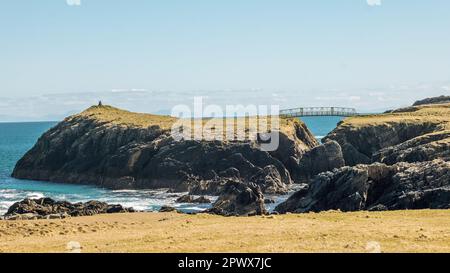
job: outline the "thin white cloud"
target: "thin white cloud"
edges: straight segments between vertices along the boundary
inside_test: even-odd
[[[368,5],[373,7],[376,6],[380,6],[382,5],[382,1],[380,0],[366,0]]]
[[[345,96],[319,96],[314,98],[315,100],[322,101],[348,101],[353,102],[362,100],[360,96],[347,95]]]
[[[125,88],[115,88],[111,89],[111,92],[114,93],[121,93],[138,92],[148,92],[148,90],[147,89],[139,88],[123,89]]]
[[[361,97],[359,96],[349,96],[348,99],[350,101],[360,101],[361,99]]]
[[[450,92],[450,85],[448,86],[442,86],[442,89],[447,92]]]
[[[67,5],[72,6],[80,6],[81,4],[81,0],[66,0]]]

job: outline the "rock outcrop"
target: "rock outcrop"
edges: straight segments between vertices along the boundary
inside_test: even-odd
[[[197,197],[195,197],[191,195],[184,195],[180,197],[175,201],[178,203],[197,203],[202,204],[211,203],[211,200],[203,196]]]
[[[280,134],[280,145],[278,150],[271,152],[261,150],[259,141],[203,141],[189,140],[175,141],[170,134],[170,129],[177,120],[170,117],[131,113],[108,106],[95,106],[79,114],[66,119],[44,134],[35,145],[17,164],[12,175],[16,178],[70,183],[89,184],[116,189],[168,188],[186,191],[196,186],[185,183],[192,177],[210,182],[219,179],[233,179],[248,183],[257,183],[265,191],[272,193],[281,193],[286,191],[286,186],[293,182],[290,175],[289,159],[298,160],[308,150],[318,145],[315,139],[302,122],[294,119],[281,119]]]
[[[267,213],[264,203],[264,197],[260,187],[252,183],[247,185],[239,182],[228,182],[225,186],[218,199],[213,205],[211,209],[207,210],[208,213],[216,214],[226,216],[261,215]]]
[[[302,158],[301,158],[297,168],[293,170],[292,175],[297,181],[307,182],[316,175],[323,172],[330,171],[336,168],[340,168],[345,166],[345,162],[342,151],[341,146],[335,141],[328,141],[321,145],[316,147],[305,153]]]
[[[286,201],[277,206],[275,210],[280,213],[291,212],[307,212],[312,211],[317,212],[327,210],[335,210],[339,209],[345,211],[354,211],[364,208],[364,202],[366,198],[366,194],[368,189],[368,173],[367,168],[358,167],[345,167],[334,172],[327,172],[319,174],[306,188],[302,189],[292,196]]]
[[[122,213],[129,212],[134,212],[134,209],[122,207],[121,205],[110,205],[106,203],[97,201],[91,201],[84,203],[72,203],[65,201],[56,201],[50,198],[42,198],[40,199],[25,199],[22,201],[15,203],[10,207],[5,215],[5,219],[9,219],[13,220],[18,219],[55,219],[79,216],[90,216],[98,214]]]
[[[166,205],[162,206],[159,210],[159,212],[165,213],[170,212],[178,212],[176,208],[169,206]]]
[[[442,95],[442,96],[430,98],[427,98],[422,100],[416,101],[413,105],[413,106],[417,106],[433,104],[446,104],[450,103],[450,96],[446,96]]]
[[[323,151],[326,147],[318,146],[307,152],[301,160],[299,165],[315,174],[314,168],[327,167],[327,156],[338,155],[337,146],[341,147],[343,157],[347,166],[318,174],[308,184],[283,203],[277,206],[276,211],[281,213],[290,212],[303,212],[331,210],[351,211],[366,210],[431,209],[441,209],[450,208],[450,104],[445,104],[445,98],[429,99],[417,103],[411,107],[394,110],[384,114],[353,117],[344,120],[323,140],[327,142],[334,141],[338,143],[330,146],[334,152],[328,153]],[[318,159],[314,160],[318,150]],[[304,170],[300,174],[308,174]]]
[[[363,210],[387,210],[410,209],[450,209],[450,163],[442,160],[435,160],[430,162],[412,163],[398,163],[391,166],[379,163],[368,165],[359,165],[352,167],[344,167],[331,172],[327,172],[320,174],[305,188],[292,195],[287,201],[279,205],[275,210],[281,213],[290,212],[315,212],[329,210],[354,211]]]
[[[220,195],[225,185],[229,182],[236,182],[253,183],[257,185],[262,189],[263,193],[272,194],[286,194],[289,189],[289,184],[284,182],[283,179],[278,170],[274,165],[270,165],[258,170],[256,173],[245,180],[242,180],[240,173],[236,168],[230,168],[222,172],[218,175],[214,173],[206,176],[210,179],[204,179],[197,176],[188,176],[181,185],[175,189],[178,191],[188,191],[190,195]]]
[[[373,162],[384,162],[388,164],[393,164],[404,161],[411,162],[416,162],[427,161],[439,158],[448,158],[448,154],[450,149],[450,104],[438,104],[432,105],[416,106],[406,112],[398,112],[385,114],[356,117],[349,118],[340,123],[338,127],[329,134],[324,140],[333,140],[339,143],[342,149],[346,165],[353,166],[360,164],[369,164]]]

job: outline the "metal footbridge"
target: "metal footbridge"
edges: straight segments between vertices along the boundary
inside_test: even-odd
[[[302,117],[323,116],[335,116],[348,117],[355,116],[359,115],[355,108],[333,107],[301,107],[299,108],[286,109],[280,111],[280,116],[291,117]]]

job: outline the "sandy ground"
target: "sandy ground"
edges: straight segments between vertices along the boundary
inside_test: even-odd
[[[0,221],[0,252],[157,252],[367,252],[372,251],[393,252],[450,252],[450,210],[421,211],[373,212],[342,213],[338,212],[315,213],[295,215],[294,214],[257,217],[233,217],[227,218],[209,215],[186,215],[174,213],[145,213],[104,215],[57,220],[21,221]]]

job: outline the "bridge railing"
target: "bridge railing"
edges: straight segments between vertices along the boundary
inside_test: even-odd
[[[301,108],[296,108],[283,110],[279,111],[281,116],[295,117],[316,116],[342,116],[346,117],[359,115],[358,114],[355,108],[335,107],[299,107]]]

